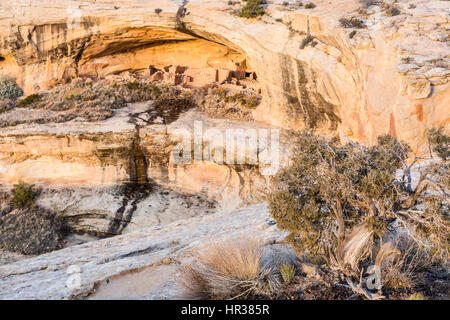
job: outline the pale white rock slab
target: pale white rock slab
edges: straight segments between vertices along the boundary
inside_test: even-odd
[[[282,241],[287,234],[278,230],[269,213],[267,204],[262,203],[252,206],[233,211],[223,211],[215,214],[178,221],[163,227],[153,227],[106,239],[90,242],[9,264],[0,266],[0,299],[69,299],[86,296],[94,292],[96,285],[112,277],[125,274],[131,271],[158,265],[161,260],[169,258],[174,259],[185,259],[190,257],[191,250],[213,242],[243,236],[252,237],[271,243]],[[78,276],[80,281],[79,286],[70,286],[75,283]],[[261,225],[268,225],[261,230]],[[173,295],[179,294],[173,291]]]

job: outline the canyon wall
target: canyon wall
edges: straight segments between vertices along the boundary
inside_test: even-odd
[[[273,148],[280,146],[280,156],[272,159],[270,153],[266,165],[258,160],[251,161],[247,157],[244,163],[227,163],[226,159],[219,163],[204,156],[198,162],[193,157],[184,162],[174,161],[174,146],[180,145],[180,150],[185,152],[183,143],[176,131],[182,129],[189,133],[194,132],[194,121],[202,121],[202,143],[206,151],[209,144],[213,151],[215,143],[221,146],[228,130],[263,130],[271,129],[265,123],[210,119],[202,113],[194,110],[186,112],[175,121],[169,124],[148,124],[135,121],[144,117],[152,102],[135,103],[118,111],[116,115],[104,121],[57,124],[53,123],[22,125],[0,130],[0,182],[9,185],[22,181],[48,186],[56,186],[68,188],[90,187],[95,188],[129,184],[156,184],[176,190],[193,194],[202,194],[215,201],[223,208],[234,208],[240,205],[262,201],[270,176],[261,175],[261,170],[272,165],[287,164],[289,155],[289,134],[284,131],[278,134],[279,142]],[[254,152],[256,156],[261,145],[250,145],[248,152]],[[208,139],[208,132],[212,128],[215,135]],[[239,152],[237,139],[234,152]],[[267,137],[270,143],[271,136],[269,130]]]
[[[316,1],[317,8],[309,10],[273,1],[266,7],[266,14],[260,19],[243,19],[234,13],[240,4],[229,5],[228,1],[117,1],[53,1],[50,7],[46,1],[26,0],[6,4],[1,8],[0,33],[0,74],[15,76],[27,93],[38,91],[79,75],[102,76],[127,70],[141,70],[153,65],[162,67],[169,64],[187,65],[193,68],[240,69],[256,73],[264,97],[262,105],[254,113],[255,118],[280,126],[297,129],[306,126],[315,127],[325,132],[337,132],[341,138],[355,139],[367,143],[373,143],[378,135],[387,132],[414,144],[423,141],[425,128],[449,124],[449,58],[448,35],[449,4],[445,1],[399,1],[401,15],[389,17],[377,6],[372,6],[362,14],[358,10],[361,2],[354,0],[334,2]],[[367,26],[350,38],[348,30],[339,26],[339,19],[345,16],[354,16],[362,19]],[[301,43],[308,34],[314,38],[313,43],[302,48]]]
[[[300,8],[297,2],[272,1],[264,6],[266,14],[256,19],[241,18],[237,13],[242,5],[237,2],[201,0],[177,1],[98,0],[94,1],[56,0],[24,0],[5,3],[0,8],[0,75],[14,77],[26,94],[37,93],[81,77],[99,78],[134,72],[152,74],[154,70],[171,70],[177,66],[187,70],[184,75],[197,87],[230,79],[232,74],[236,81],[250,79],[257,85],[263,100],[252,114],[253,120],[265,127],[298,130],[307,126],[329,136],[339,136],[342,141],[355,140],[367,144],[375,143],[377,135],[389,133],[410,143],[414,149],[424,148],[425,133],[428,128],[448,125],[450,120],[449,47],[449,1],[398,1],[400,15],[388,16],[382,7],[375,5],[362,10],[360,1],[352,0],[333,2],[317,0],[315,9]],[[252,173],[252,168],[232,168],[210,162],[179,167],[172,165],[168,150],[174,143],[166,132],[168,126],[137,127],[129,122],[130,114],[126,110],[103,122],[34,125],[24,124],[0,129],[0,178],[2,183],[11,184],[20,179],[58,185],[115,184],[119,183],[155,181],[194,192],[203,192],[225,204],[230,199],[251,198],[258,193],[254,186],[264,189],[267,178]],[[342,27],[339,21],[342,17],[362,19],[364,28],[349,29]],[[222,121],[220,126],[243,126]]]

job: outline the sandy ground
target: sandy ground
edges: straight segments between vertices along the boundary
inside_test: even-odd
[[[97,300],[112,299],[116,300],[131,299],[176,299],[177,297],[169,294],[172,292],[180,292],[179,298],[182,298],[181,289],[176,280],[177,272],[177,267],[173,265],[162,265],[155,267],[149,267],[142,270],[120,276],[116,276],[106,281],[102,282],[92,295],[87,298],[90,300]]]

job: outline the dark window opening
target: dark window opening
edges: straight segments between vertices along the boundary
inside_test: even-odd
[[[254,72],[246,72],[245,75],[245,77],[251,79],[256,80],[257,78],[256,73]]]
[[[0,62],[3,61],[7,60],[6,59],[5,57],[1,56],[0,57]]]

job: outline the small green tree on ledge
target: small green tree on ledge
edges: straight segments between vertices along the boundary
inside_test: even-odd
[[[265,13],[264,9],[260,6],[265,2],[261,0],[248,0],[246,5],[241,9],[241,17],[250,18],[251,18],[259,16],[266,14]]]
[[[24,208],[33,204],[35,198],[37,193],[34,187],[34,185],[26,183],[22,181],[21,180],[18,184],[14,185],[12,202],[14,206],[14,208],[19,209],[20,209]]]

